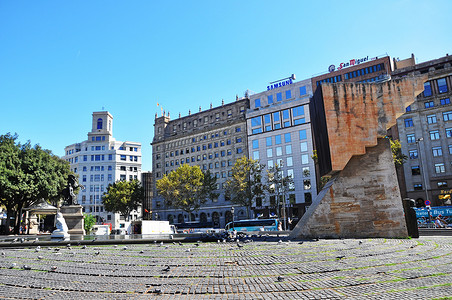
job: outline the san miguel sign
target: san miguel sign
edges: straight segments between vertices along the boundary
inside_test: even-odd
[[[366,57],[358,59],[352,59],[348,62],[346,62],[340,63],[338,67],[337,66],[337,70],[340,70],[344,68],[360,64],[368,61],[377,59],[379,57],[369,58],[367,55]],[[335,65],[330,65],[328,69],[329,72],[332,72],[336,70],[336,69]]]

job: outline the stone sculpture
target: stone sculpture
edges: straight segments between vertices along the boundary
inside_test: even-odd
[[[64,205],[76,205],[78,204],[76,198],[77,198],[73,190],[79,187],[83,189],[84,189],[84,186],[79,184],[77,181],[76,177],[74,175],[70,174],[68,177],[68,182],[66,187],[63,191],[64,201]]]

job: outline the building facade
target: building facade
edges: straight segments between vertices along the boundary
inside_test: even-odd
[[[102,203],[102,195],[107,189],[108,185],[120,180],[141,180],[141,144],[136,142],[124,142],[116,141],[113,135],[113,117],[108,111],[102,111],[92,113],[92,128],[88,135],[88,139],[80,143],[76,143],[65,147],[65,154],[62,158],[70,163],[71,170],[79,176],[79,183],[83,185],[86,189],[81,189],[77,197],[77,201],[83,208],[84,213],[95,215],[97,223],[111,223],[114,229],[125,227],[124,217],[116,214],[106,211]],[[131,213],[131,220],[135,220],[141,216],[141,208]]]
[[[245,114],[249,106],[249,98],[242,98],[230,103],[204,111],[200,108],[198,113],[172,120],[170,118],[169,113],[155,118],[154,129],[154,136],[152,144],[153,162],[152,168],[153,180],[153,192],[152,211],[162,220],[168,220],[173,223],[179,224],[191,221],[204,223],[216,228],[224,227],[226,223],[232,220],[231,207],[231,202],[225,199],[224,187],[227,180],[232,174],[232,168],[237,159],[248,154]],[[184,211],[170,207],[166,207],[164,199],[159,195],[156,189],[156,181],[177,168],[183,164],[196,165],[200,167],[203,172],[210,171],[217,179],[217,191],[220,195],[218,199],[211,199],[206,202],[201,209],[195,212],[190,216]],[[247,208],[235,207],[235,215],[237,219],[245,216]]]
[[[312,84],[314,92],[317,86],[324,82],[334,83],[339,82],[354,82],[359,83],[380,81],[388,78],[391,73],[392,68],[389,56],[385,56],[380,58],[376,57],[370,58],[367,56],[359,59],[352,59],[346,62],[339,63],[337,67],[334,65],[330,65],[329,72],[318,76],[312,77]]]
[[[414,103],[407,108],[406,113],[397,120],[397,126],[402,152],[409,157],[403,166],[406,185],[406,196],[415,200],[418,207],[425,206],[425,199],[430,200],[432,206],[451,205],[452,180],[452,106],[450,101],[452,94],[452,56],[446,56],[441,58],[413,65],[395,69],[392,74],[392,78],[420,74],[428,74],[429,79],[424,85],[424,92],[414,99]]]
[[[264,199],[257,199],[254,211],[266,217],[275,214],[285,216],[277,211],[286,206],[286,215],[290,218],[296,219],[301,217],[317,195],[316,188],[314,162],[311,157],[313,153],[313,141],[311,131],[309,104],[312,91],[310,79],[297,82],[293,82],[292,78],[276,84],[270,85],[267,90],[250,96],[250,108],[246,113],[249,156],[266,166],[263,175],[265,182],[267,178],[267,170],[270,171],[277,166],[281,168],[283,178],[289,176],[293,179],[293,183],[279,195],[266,192]]]
[[[153,218],[152,213],[152,209],[153,187],[153,181],[152,172],[142,172],[142,177],[141,181],[144,191],[144,200],[142,204],[142,208],[143,218],[145,220],[150,220]]]

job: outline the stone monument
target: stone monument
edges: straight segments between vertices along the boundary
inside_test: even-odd
[[[69,239],[70,235],[68,232],[68,227],[66,223],[62,213],[60,212],[58,212],[56,216],[56,222],[55,224],[56,228],[57,229],[52,232],[51,236],[53,239],[56,238],[65,240]]]
[[[63,215],[68,227],[68,231],[72,238],[81,238],[85,235],[83,214],[82,211],[82,206],[77,203],[76,196],[73,190],[79,187],[84,189],[84,185],[79,185],[75,176],[71,174],[68,177],[68,183],[66,187],[63,191],[64,200],[63,204],[60,208],[60,210]]]
[[[396,124],[396,119],[404,113],[407,106],[415,101],[415,97],[423,91],[423,84],[428,79],[426,75],[408,77],[376,83],[348,83],[322,84],[316,91],[310,106],[318,158],[316,164],[319,176],[329,175],[332,179],[318,195],[302,218],[291,233],[291,238],[355,238],[378,237],[407,237],[408,233],[396,173],[389,141],[386,137],[387,129]]]

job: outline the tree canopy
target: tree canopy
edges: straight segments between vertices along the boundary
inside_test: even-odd
[[[50,200],[53,204],[57,204],[60,199],[62,190],[64,189],[68,175],[71,174],[69,163],[52,154],[50,150],[42,149],[39,145],[31,146],[30,141],[22,145],[17,142],[18,136],[9,133],[0,136],[0,204],[5,206],[8,214],[6,229],[8,232],[10,224],[10,217],[15,217],[14,231],[18,234],[20,223],[20,212],[22,208],[29,206],[41,199]]]
[[[118,181],[112,184],[107,187],[107,191],[103,195],[102,202],[106,210],[110,212],[119,213],[127,219],[132,211],[136,209],[142,202],[144,198],[144,190],[141,184],[138,180],[134,180],[130,181]]]
[[[247,211],[248,219],[250,216],[250,209],[252,206],[254,200],[264,195],[264,185],[262,182],[262,169],[265,167],[257,161],[244,156],[241,158],[237,159],[232,169],[232,178],[226,182],[226,196],[229,197],[232,203],[247,207]]]
[[[184,164],[156,182],[156,185],[160,195],[165,199],[165,204],[168,206],[178,208],[183,210],[191,216],[191,212],[198,210],[208,199],[214,199],[218,197],[218,193],[215,193],[216,187],[216,177],[211,176],[210,172],[203,173],[199,167],[200,166],[189,166],[188,164]]]

